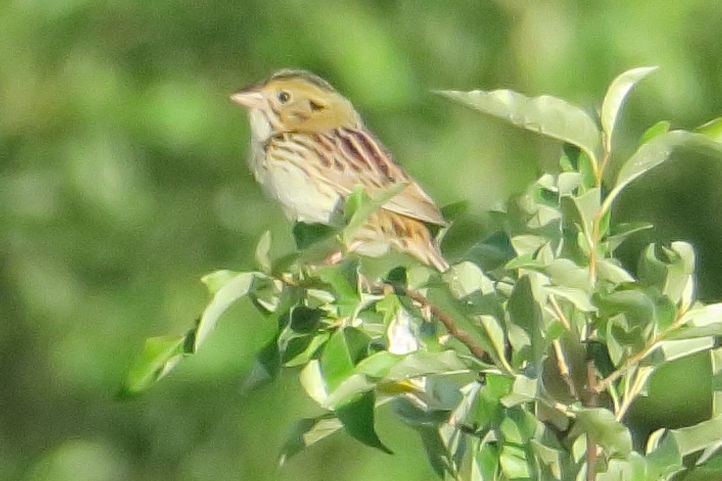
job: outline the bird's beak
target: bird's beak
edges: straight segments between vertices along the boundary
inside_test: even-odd
[[[244,107],[249,108],[258,108],[264,106],[264,98],[261,93],[254,89],[245,89],[231,95],[230,99],[234,102],[239,104]]]

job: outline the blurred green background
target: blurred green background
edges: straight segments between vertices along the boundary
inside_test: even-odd
[[[277,206],[265,200],[245,166],[249,133],[245,112],[228,102],[228,94],[283,67],[305,67],[323,76],[353,100],[368,123],[400,161],[442,205],[467,198],[473,206],[444,246],[451,258],[492,228],[483,213],[522,188],[544,168],[554,168],[560,146],[454,105],[429,92],[433,89],[511,88],[530,95],[552,93],[594,110],[613,76],[634,66],[659,65],[661,69],[635,89],[622,120],[621,152],[631,152],[646,126],[665,118],[678,128],[692,128],[722,113],[722,12],[717,1],[527,1],[517,0],[440,2],[436,1],[156,1],[15,0],[0,5],[0,479],[37,481],[184,480],[426,480],[433,476],[415,434],[383,411],[379,420],[381,438],[398,454],[391,458],[337,434],[277,470],[274,459],[293,420],[319,412],[301,393],[294,372],[248,396],[241,392],[242,378],[271,329],[245,304],[224,319],[203,350],[146,395],[123,403],[114,399],[124,373],[148,336],[185,332],[207,299],[198,277],[216,268],[251,269],[253,245],[265,229],[273,231],[277,255],[291,249],[290,229]],[[698,249],[700,293],[707,301],[722,299],[722,189],[722,166],[690,157],[673,161],[641,180],[623,197],[617,219],[654,221],[657,229],[627,246],[623,254],[632,267],[641,246],[651,239],[686,239]],[[709,384],[689,371],[705,369],[705,359],[691,359],[656,377],[651,395],[631,413],[640,433],[662,424],[677,425],[707,416]]]

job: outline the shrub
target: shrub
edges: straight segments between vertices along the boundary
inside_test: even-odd
[[[271,238],[264,234],[256,249],[257,272],[217,271],[202,278],[212,297],[196,326],[184,336],[152,338],[128,376],[125,393],[139,393],[169,372],[183,357],[199,349],[225,310],[240,298],[248,297],[268,321],[278,323],[274,338],[262,349],[247,382],[251,385],[274,378],[282,367],[298,369],[304,390],[325,411],[319,416],[299,421],[281,452],[281,462],[317,441],[342,430],[362,443],[390,452],[376,433],[373,414],[380,405],[387,403],[400,420],[417,430],[434,470],[442,477],[475,480],[540,479],[667,480],[686,470],[703,472],[722,441],[722,393],[714,391],[710,419],[685,428],[657,430],[635,451],[625,417],[636,398],[644,394],[650,376],[663,364],[701,351],[709,355],[711,371],[695,375],[713,377],[714,389],[721,389],[722,351],[716,344],[722,330],[722,304],[704,304],[695,299],[695,254],[689,243],[649,244],[640,254],[636,274],[626,269],[614,254],[624,240],[651,225],[615,223],[611,215],[615,200],[632,181],[670,158],[694,150],[722,160],[722,118],[693,131],[669,130],[669,122],[659,122],[645,133],[637,150],[622,164],[615,181],[605,184],[618,114],[631,87],[654,69],[637,67],[614,79],[603,101],[598,122],[581,109],[553,96],[529,98],[512,91],[439,92],[456,102],[563,142],[559,173],[545,173],[503,211],[493,213],[501,230],[474,245],[442,275],[409,259],[369,260],[349,254],[336,266],[316,262],[343,245],[350,232],[389,197],[370,198],[359,189],[345,201],[345,225],[337,229],[299,224],[293,228],[300,251],[272,262],[269,256]],[[460,210],[457,205],[444,210],[449,218]]]

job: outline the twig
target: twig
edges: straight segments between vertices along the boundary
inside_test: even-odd
[[[586,481],[596,481],[596,465],[598,458],[598,454],[597,445],[592,440],[591,436],[587,434],[586,467]],[[596,386],[597,382],[595,365],[593,361],[589,360],[587,363],[587,375],[588,397],[585,401],[585,406],[590,407],[596,407],[597,403],[597,395]]]
[[[560,343],[558,339],[552,342],[553,347],[555,352],[555,356],[557,361],[557,365],[561,376],[568,388],[571,395],[576,399],[578,399],[578,397],[572,378],[571,380],[570,372],[566,358],[563,351]]]
[[[431,303],[427,298],[417,291],[397,286],[394,286],[401,294],[418,303],[424,308],[428,309],[434,316],[440,320],[447,330],[449,334],[465,345],[476,358],[486,361],[488,358],[488,353],[478,344],[474,340],[468,332],[458,327],[452,317],[437,306]]]
[[[559,305],[554,295],[550,293],[549,300],[551,305],[558,319],[563,325],[567,331],[571,331],[571,327],[570,323],[564,314]]]
[[[619,368],[597,383],[595,387],[597,395],[609,387],[614,382],[627,372],[630,368],[634,367],[643,359],[658,347],[659,343],[663,341],[668,334],[680,326],[682,322],[684,312],[680,310],[675,321],[663,331],[656,336],[638,352],[627,359],[622,367]]]

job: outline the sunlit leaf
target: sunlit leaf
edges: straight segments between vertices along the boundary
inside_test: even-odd
[[[552,282],[559,286],[574,288],[589,292],[591,288],[591,284],[589,276],[589,270],[585,267],[577,265],[574,261],[564,258],[557,258],[550,265],[546,267],[545,271],[550,277]]]
[[[283,465],[290,458],[304,449],[327,437],[343,428],[343,425],[339,419],[328,414],[315,418],[307,418],[297,421],[282,448],[279,457],[279,465]]]
[[[499,465],[501,466],[501,470],[508,479],[525,479],[530,477],[531,473],[529,464],[527,460],[527,455],[524,449],[515,445],[508,444],[504,444],[499,458]]]
[[[597,263],[597,270],[598,278],[601,279],[606,280],[614,284],[617,284],[630,282],[634,282],[636,280],[626,270],[611,259],[600,259]]]
[[[519,404],[536,400],[537,394],[539,387],[537,379],[529,378],[523,375],[516,375],[513,382],[512,391],[501,399],[501,403],[506,407],[511,407]]]
[[[481,324],[486,332],[491,344],[493,347],[493,357],[497,359],[504,359],[506,355],[505,351],[506,343],[506,337],[503,329],[498,320],[492,316],[487,315],[483,315],[479,317]]]
[[[671,124],[669,121],[659,121],[647,129],[641,137],[639,143],[641,145],[647,142],[657,136],[668,132],[670,128]]]
[[[189,343],[189,336],[165,336],[146,339],[143,351],[129,370],[121,394],[133,395],[146,390],[156,382],[170,372],[182,358],[186,354],[192,352],[188,349]]]
[[[443,276],[443,277],[456,297],[463,298],[477,291],[479,291],[484,294],[495,291],[493,283],[482,271],[476,264],[467,261],[452,266]]]
[[[532,438],[530,445],[539,460],[549,468],[551,474],[555,480],[561,479],[562,473],[562,457],[566,455],[562,450],[557,449],[547,446]]]
[[[271,272],[271,263],[269,255],[272,240],[270,231],[265,231],[260,238],[256,246],[255,253],[255,260],[258,267],[261,272],[268,274]]]
[[[629,70],[616,77],[611,83],[607,91],[603,101],[600,114],[602,127],[608,138],[611,138],[617,118],[626,97],[635,84],[652,72],[658,67],[641,67]]]
[[[378,385],[367,376],[360,374],[352,374],[343,379],[327,397],[322,404],[322,408],[336,410],[357,399],[362,395],[373,390]]]
[[[583,408],[576,414],[576,420],[571,436],[574,437],[580,433],[585,433],[591,438],[592,442],[601,446],[610,452],[619,454],[625,456],[629,454],[632,448],[632,440],[629,430],[623,425],[614,419],[614,415],[611,411],[601,408]]]
[[[718,160],[722,160],[722,145],[701,134],[675,130],[655,137],[640,147],[623,165],[618,174],[616,184],[606,197],[603,208],[606,212],[623,189],[633,181],[653,168],[670,159],[674,153],[681,149],[691,149],[698,151]]]
[[[316,359],[311,359],[301,371],[299,377],[300,382],[309,397],[320,405],[324,404],[328,396],[328,393],[322,372],[320,362]]]
[[[722,143],[722,116],[712,120],[695,129],[695,131],[706,136],[715,142]]]
[[[204,310],[201,316],[197,329],[194,345],[194,351],[204,342],[207,336],[215,326],[217,321],[220,317],[235,301],[248,294],[252,287],[253,281],[257,273],[249,272],[244,272],[231,277],[226,280],[220,288],[216,290],[210,302]],[[212,278],[205,277],[201,279],[209,285],[217,283],[218,278],[217,272]]]
[[[598,474],[595,479],[598,481],[611,481],[642,480],[651,479],[646,477],[646,464],[644,459],[634,451],[627,459],[611,459],[608,464],[605,471]]]
[[[696,337],[692,339],[670,340],[660,342],[657,349],[646,358],[646,362],[650,363],[659,364],[691,355],[701,351],[707,351],[715,345],[715,341],[713,337]]]
[[[397,183],[383,191],[374,193],[373,197],[369,196],[362,186],[358,186],[346,199],[345,210],[344,214],[347,220],[347,224],[342,233],[344,244],[348,246],[353,239],[358,230],[368,219],[371,215],[408,186],[406,183]]]
[[[575,207],[579,217],[579,224],[587,236],[591,236],[593,222],[596,215],[599,210],[601,203],[601,192],[599,188],[594,188],[577,197],[569,197],[569,198]]]
[[[588,293],[581,289],[561,286],[544,286],[544,290],[549,294],[562,298],[570,302],[578,309],[584,312],[592,312],[596,310],[596,307],[591,303],[591,299]]]
[[[515,125],[556,139],[576,145],[586,152],[590,157],[595,158],[600,146],[600,134],[595,122],[588,114],[578,107],[558,98],[550,96],[543,96],[531,98],[510,90],[481,91],[481,89],[469,92],[451,91],[439,91],[438,93],[469,107],[509,122]]]
[[[391,367],[384,377],[385,380],[392,381],[396,381],[434,374],[451,374],[465,372],[469,370],[468,366],[460,360],[456,352],[452,350],[437,352],[439,353],[419,351],[408,355]]]
[[[712,411],[714,416],[718,416],[722,415],[722,348],[719,347],[711,350],[710,351],[711,371],[712,377],[711,388],[713,392],[713,402]]]
[[[720,441],[720,433],[722,433],[722,416],[718,416],[714,418],[697,424],[693,426],[673,430],[669,431],[676,441],[682,456],[705,449],[707,447]]]
[[[668,335],[667,338],[672,339],[689,339],[697,337],[714,336],[722,335],[722,303],[717,303],[693,308],[683,315],[679,322],[680,327]]]
[[[211,295],[215,294],[226,284],[232,279],[239,275],[241,273],[228,270],[217,270],[202,277],[201,280],[205,285]]]

